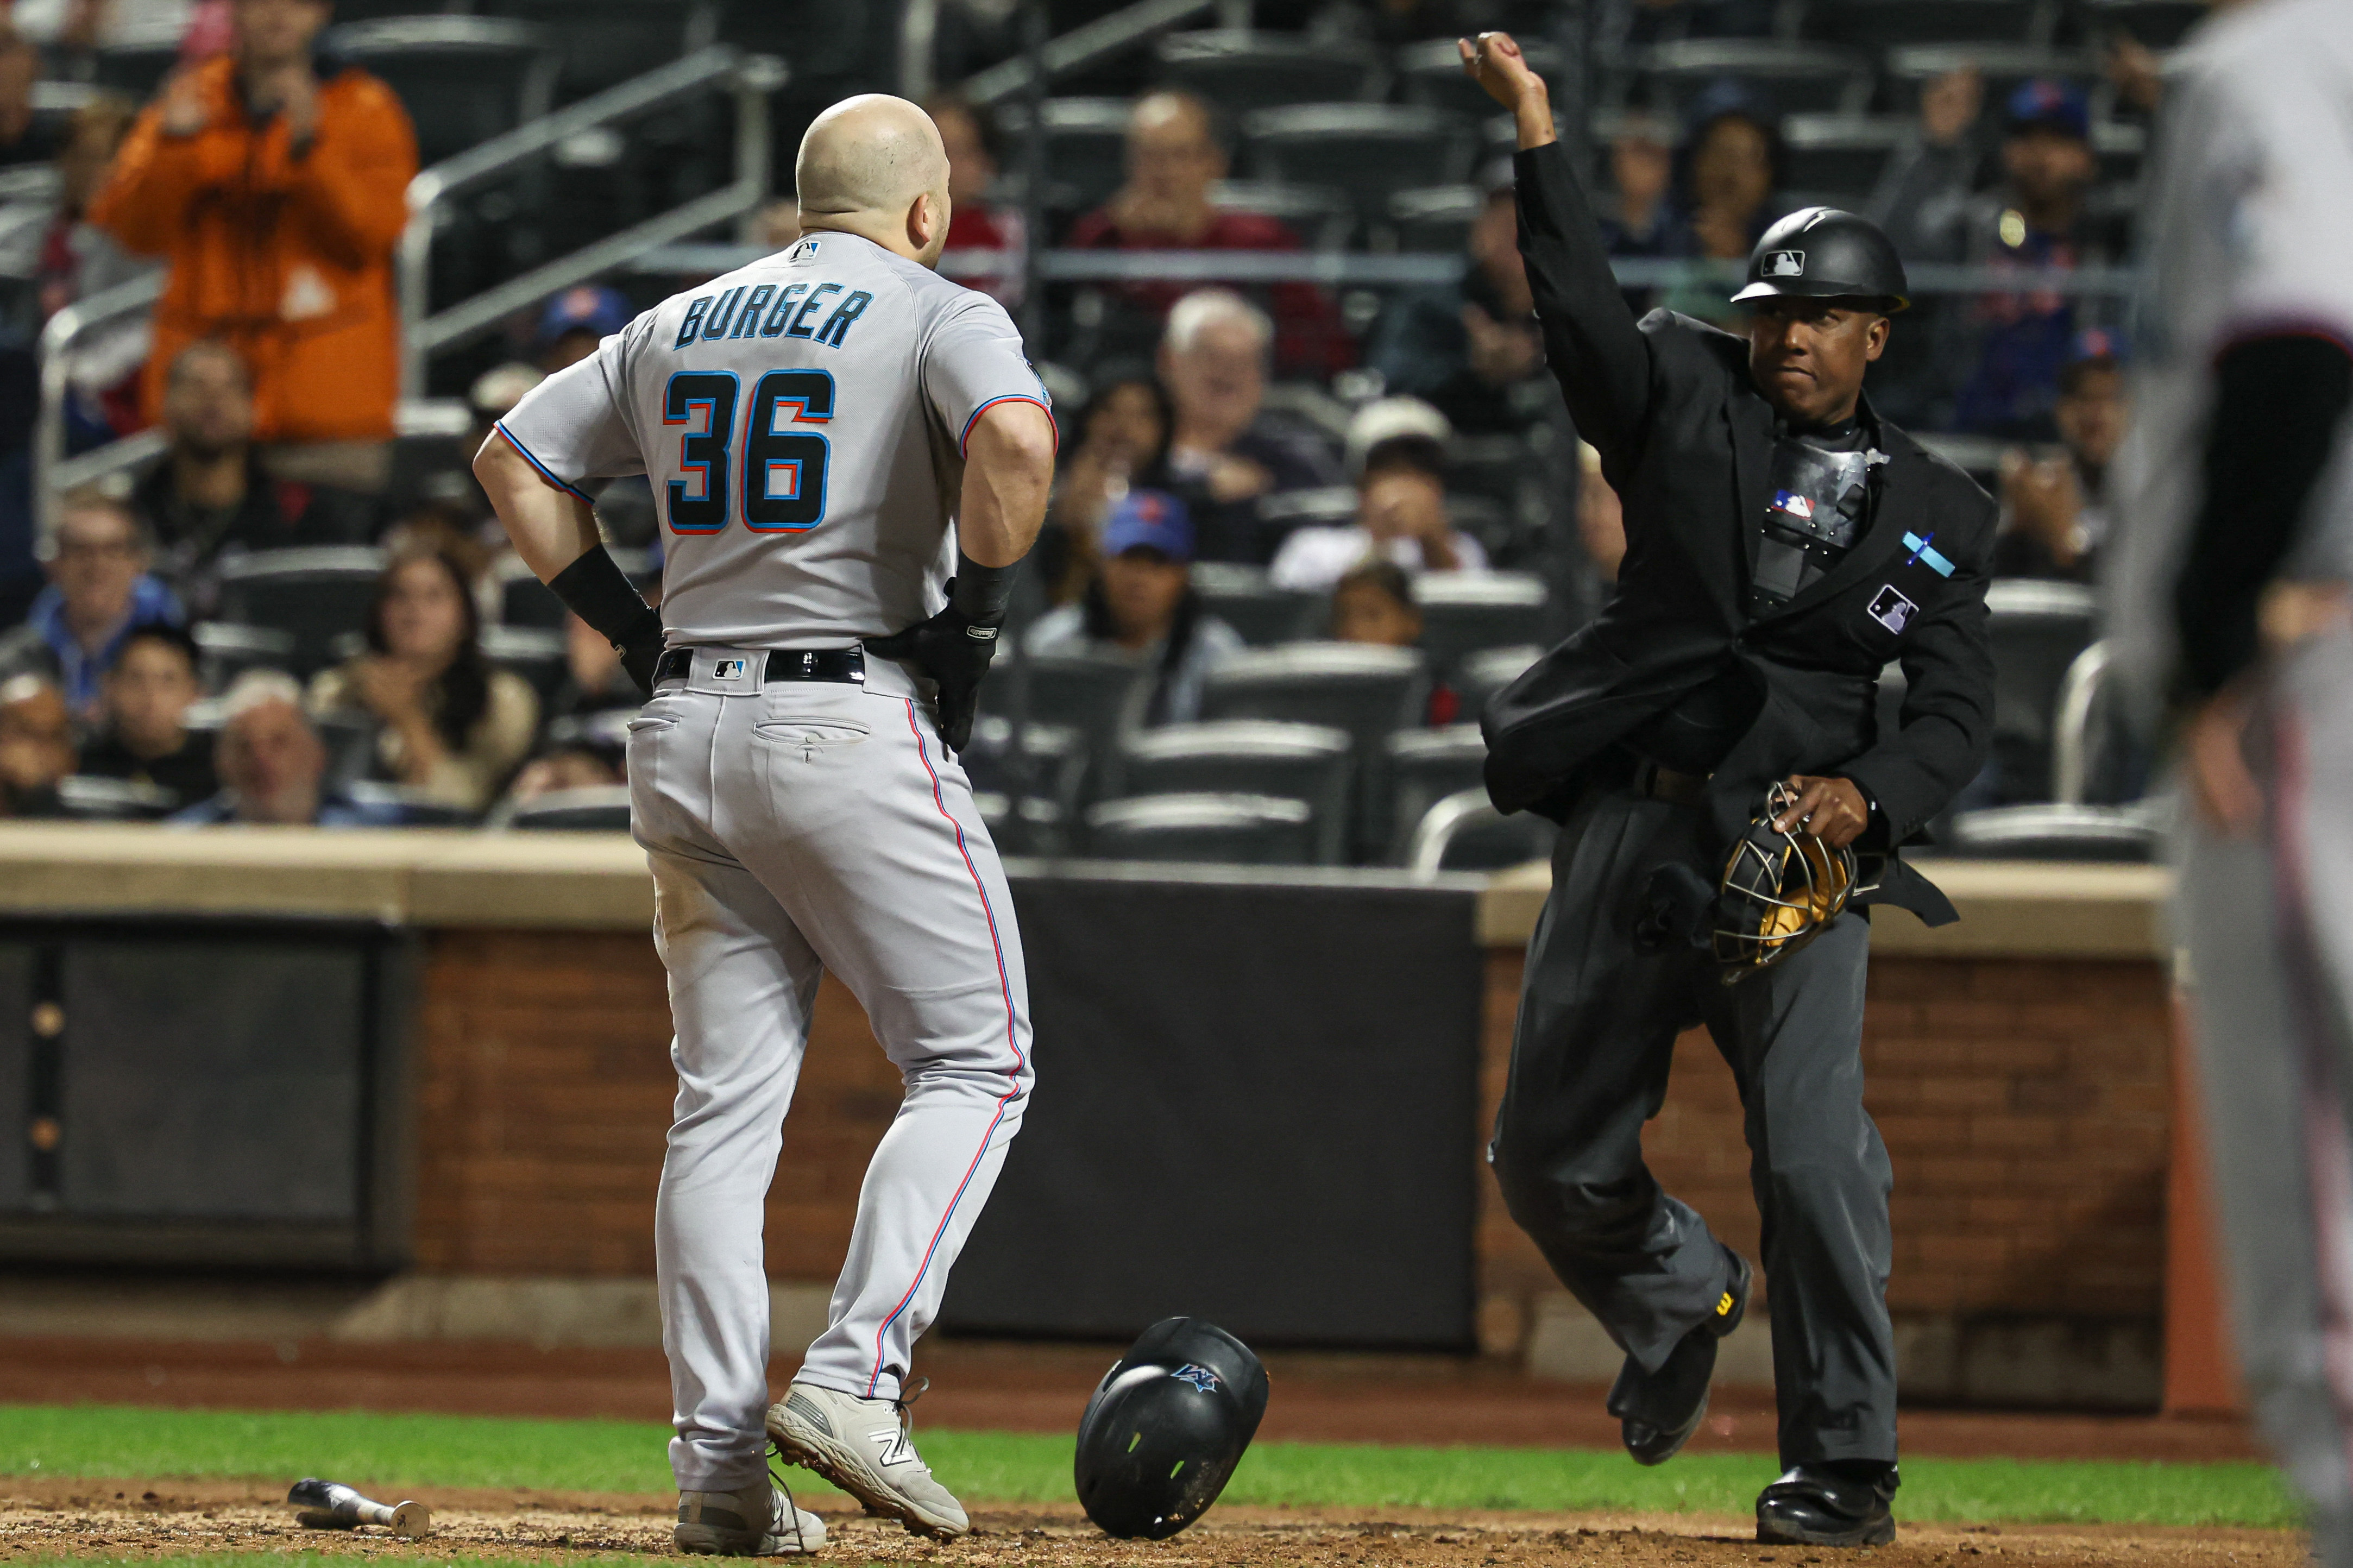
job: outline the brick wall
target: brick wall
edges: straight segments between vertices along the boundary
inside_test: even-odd
[[[416,1266],[434,1273],[645,1277],[653,1274],[653,1205],[675,1082],[667,1056],[670,1032],[664,973],[645,934],[443,930],[431,933],[415,1043],[417,1125]],[[899,1102],[899,1076],[873,1041],[855,1000],[830,977],[820,989],[815,1026],[767,1213],[767,1267],[779,1279],[831,1280],[846,1247],[864,1166]]]
[[[2169,1092],[2169,1032],[2165,977],[2152,962],[1911,959],[1881,957],[1871,964],[1864,1042],[1868,1103],[1889,1146],[1894,1172],[1893,1311],[1914,1318],[2156,1320],[2161,1310]],[[1664,1185],[1700,1211],[1718,1233],[1754,1258],[1759,1236],[1734,1081],[1704,1030],[1679,1038],[1666,1107],[1646,1131],[1647,1156]],[[1500,1352],[1524,1330],[1533,1299],[1557,1288],[1539,1256],[1509,1220],[1491,1178],[1482,1183],[1482,1341]],[[1522,953],[1491,952],[1483,1089],[1490,1114],[1503,1089]]]
[[[1870,1101],[1894,1156],[1896,1251],[1890,1305],[1912,1318],[2155,1320],[2160,1309],[2169,1090],[2164,978],[2154,963],[1880,958],[1872,965],[1865,1045]],[[444,931],[432,934],[417,1032],[417,1266],[433,1273],[644,1276],[652,1273],[652,1201],[672,1091],[664,975],[643,934]],[[898,1102],[899,1080],[845,990],[827,981],[768,1211],[768,1267],[779,1279],[829,1280],[843,1254],[865,1163]],[[1753,1258],[1758,1238],[1732,1079],[1702,1031],[1679,1040],[1672,1088],[1645,1142],[1661,1179]],[[1483,1180],[1482,1342],[1499,1353],[1520,1347],[1535,1299],[1557,1286]],[[1486,1118],[1501,1095],[1522,955],[1491,952],[1483,1077]]]

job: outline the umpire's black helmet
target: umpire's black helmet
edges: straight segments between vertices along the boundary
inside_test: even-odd
[[[1869,299],[1883,301],[1889,311],[1907,307],[1908,284],[1897,249],[1877,226],[1856,214],[1817,205],[1788,215],[1770,226],[1751,252],[1745,287],[1733,297],[1736,302],[1777,296]]]
[[[1269,1378],[1258,1358],[1238,1339],[1206,1321],[1179,1317],[1155,1323],[1102,1380],[1082,1419],[1073,1469],[1079,1498],[1090,1518],[1113,1537],[1163,1540],[1185,1529],[1214,1502],[1257,1429],[1268,1399]]]

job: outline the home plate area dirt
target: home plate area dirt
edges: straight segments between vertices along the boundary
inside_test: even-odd
[[[974,1508],[974,1534],[952,1544],[920,1541],[891,1524],[846,1512],[828,1498],[826,1561],[1091,1568],[1251,1568],[1257,1564],[1397,1564],[1410,1568],[1514,1568],[1520,1564],[1588,1563],[1609,1568],[1726,1568],[1755,1563],[1898,1568],[2063,1568],[2124,1563],[2140,1568],[2301,1568],[2305,1539],[2295,1532],[2254,1530],[2062,1526],[1904,1525],[1895,1546],[1852,1552],[1757,1545],[1744,1520],[1694,1515],[1592,1515],[1221,1508],[1174,1540],[1155,1543],[1109,1540],[1071,1507]],[[414,1542],[378,1531],[316,1531],[297,1527],[279,1489],[256,1483],[175,1480],[43,1480],[0,1479],[0,1562],[51,1558],[156,1558],[234,1552],[445,1562],[489,1559],[556,1562],[594,1554],[669,1555],[670,1514],[664,1500],[612,1495],[508,1491],[438,1491],[423,1499],[434,1507],[433,1534]]]

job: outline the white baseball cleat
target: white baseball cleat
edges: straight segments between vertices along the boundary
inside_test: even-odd
[[[678,1549],[691,1554],[736,1555],[807,1555],[816,1552],[827,1543],[823,1521],[798,1507],[784,1489],[764,1481],[734,1492],[680,1491],[673,1537]]]
[[[859,1397],[796,1380],[784,1401],[769,1408],[765,1426],[786,1462],[805,1466],[860,1501],[870,1513],[899,1520],[910,1533],[944,1540],[968,1533],[970,1521],[955,1498],[935,1481],[913,1447],[904,1401]]]

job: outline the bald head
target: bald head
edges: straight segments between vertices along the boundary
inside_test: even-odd
[[[949,164],[941,135],[929,116],[915,103],[882,93],[848,98],[819,115],[803,138],[796,172],[802,229],[832,229],[854,233],[930,266],[944,242],[949,213],[947,191]]]

